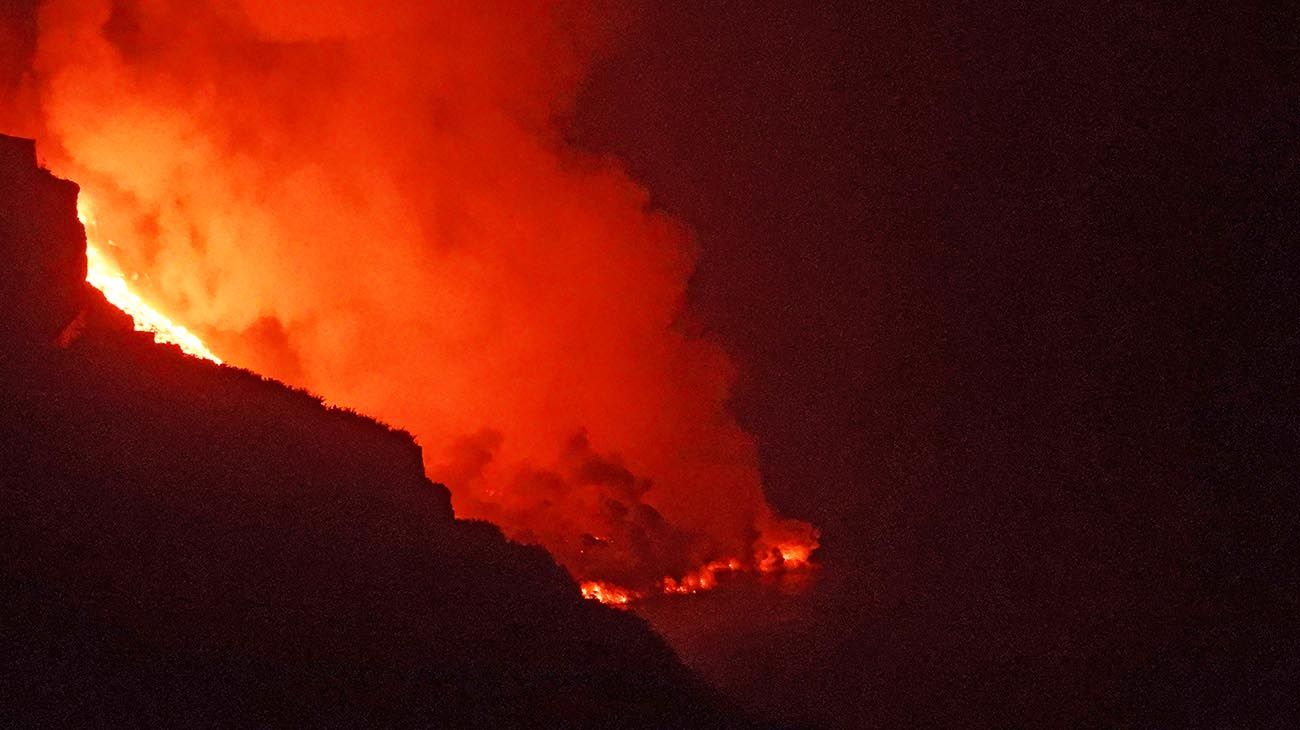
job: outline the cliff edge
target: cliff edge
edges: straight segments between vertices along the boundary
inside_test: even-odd
[[[0,281],[0,675],[6,689],[0,719],[4,726],[134,725],[221,726],[712,727],[740,725],[639,618],[582,600],[571,578],[542,550],[510,543],[491,525],[454,519],[447,490],[424,477],[419,448],[408,435],[247,371],[197,360],[131,330],[130,322],[85,283],[85,237],[75,214],[77,187],[38,168],[32,142],[0,136],[0,255],[11,274]]]

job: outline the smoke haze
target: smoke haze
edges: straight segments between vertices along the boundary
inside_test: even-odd
[[[644,585],[726,555],[755,561],[781,543],[812,544],[811,527],[772,515],[761,490],[754,442],[725,409],[734,366],[719,347],[678,327],[694,244],[684,227],[649,208],[649,196],[613,162],[565,146],[555,121],[568,112],[588,64],[615,38],[624,9],[584,2],[427,3],[338,1],[305,3],[51,0],[32,12],[10,11],[0,32],[4,131],[37,136],[40,152],[56,174],[78,181],[93,203],[101,232],[120,245],[112,250],[143,294],[199,334],[226,360],[302,387],[416,433],[431,477],[449,484],[458,515],[491,520],[517,539],[542,543],[577,576]]]

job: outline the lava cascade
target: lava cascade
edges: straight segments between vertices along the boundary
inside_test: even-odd
[[[118,245],[93,249],[104,265],[141,275],[124,288],[184,325],[206,351],[386,420],[418,434],[430,476],[450,486],[458,515],[496,522],[514,539],[543,544],[581,581],[588,596],[620,604],[645,591],[687,592],[712,586],[720,574],[737,570],[775,571],[805,565],[817,541],[811,525],[777,516],[763,498],[754,443],[725,408],[735,367],[718,345],[679,326],[694,244],[681,224],[650,208],[648,194],[609,159],[591,157],[564,144],[562,124],[590,64],[614,38],[620,11],[591,2],[416,3],[411,1],[306,3],[139,0],[50,0],[4,23],[11,49],[0,55],[1,129],[38,137],[42,157],[55,173],[77,181],[96,206],[96,238]]]
[[[175,345],[187,354],[221,364],[222,360],[218,357],[194,334],[159,311],[135,292],[126,277],[103,250],[105,243],[112,247],[112,241],[106,242],[99,240],[94,215],[87,200],[82,196],[78,201],[78,217],[85,228],[87,237],[87,274],[86,281],[100,291],[110,303],[130,316],[135,324],[136,330],[150,332],[158,343]]]

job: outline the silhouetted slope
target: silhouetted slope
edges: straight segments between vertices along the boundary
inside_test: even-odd
[[[419,449],[408,435],[248,372],[193,359],[131,330],[129,321],[84,284],[84,235],[75,221],[76,186],[36,170],[30,143],[0,137],[0,255],[17,273],[4,281],[0,359],[0,538],[4,543],[0,569],[0,724],[168,725],[277,724],[513,726],[717,726],[735,723],[640,619],[581,599],[572,581],[543,550],[510,543],[491,525],[453,520],[447,489],[425,479]]]

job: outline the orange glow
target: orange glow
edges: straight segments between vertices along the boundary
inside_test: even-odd
[[[758,566],[761,572],[774,572],[780,570],[796,570],[807,566],[810,561],[811,552],[815,545],[799,543],[783,543],[777,545],[759,559]]]
[[[727,575],[750,572],[755,569],[762,573],[789,572],[801,572],[812,568],[810,557],[815,544],[787,543],[776,547],[768,554],[756,556],[756,562],[749,566],[737,558],[712,561],[678,578],[668,576],[663,578],[655,590],[648,593],[635,591],[606,582],[596,581],[585,581],[580,586],[583,597],[617,607],[626,607],[652,593],[687,595],[715,589]]]
[[[814,526],[776,514],[763,495],[756,442],[726,409],[737,367],[717,343],[696,333],[684,308],[697,243],[684,225],[652,207],[652,195],[611,160],[567,145],[563,123],[613,24],[585,3],[413,3],[396,0],[341,0],[332,3],[108,0],[44,0],[25,94],[12,105],[52,172],[82,186],[90,265],[88,280],[161,342],[173,342],[192,355],[247,368],[409,431],[418,438],[429,478],[448,485],[457,517],[490,521],[515,540],[543,546],[598,600],[626,604],[641,595],[706,591],[730,572],[774,572],[804,566],[818,543]]]
[[[741,561],[733,558],[726,560],[713,561],[684,576],[679,581],[670,577],[663,578],[662,589],[665,593],[688,594],[712,589],[717,586],[719,574],[723,573],[740,572],[743,568]]]
[[[617,607],[626,607],[634,600],[640,597],[638,593],[611,584],[598,581],[586,581],[580,584],[580,589],[584,598]]]
[[[78,198],[77,214],[86,231],[88,270],[86,280],[102,292],[108,301],[131,317],[137,331],[152,332],[156,342],[176,345],[189,355],[218,363],[222,362],[197,336],[159,311],[132,290],[120,268],[102,253],[101,246],[115,247],[115,243],[101,239],[92,205],[84,194]],[[719,584],[719,575],[746,572],[745,563],[736,558],[710,561],[680,578],[664,577],[654,591],[666,594],[691,594],[713,589]],[[804,543],[783,543],[755,556],[755,565],[761,573],[807,568],[816,541]],[[624,608],[644,597],[646,593],[603,581],[582,581],[580,587],[582,597],[615,607]]]
[[[113,247],[113,241],[100,241],[93,209],[83,194],[77,201],[77,214],[86,231],[87,241],[87,272],[86,281],[102,292],[107,300],[132,318],[136,330],[151,332],[158,343],[177,345],[186,354],[221,364],[221,360],[195,335],[185,327],[176,323],[160,312],[132,290],[120,268],[103,253],[102,246]]]

